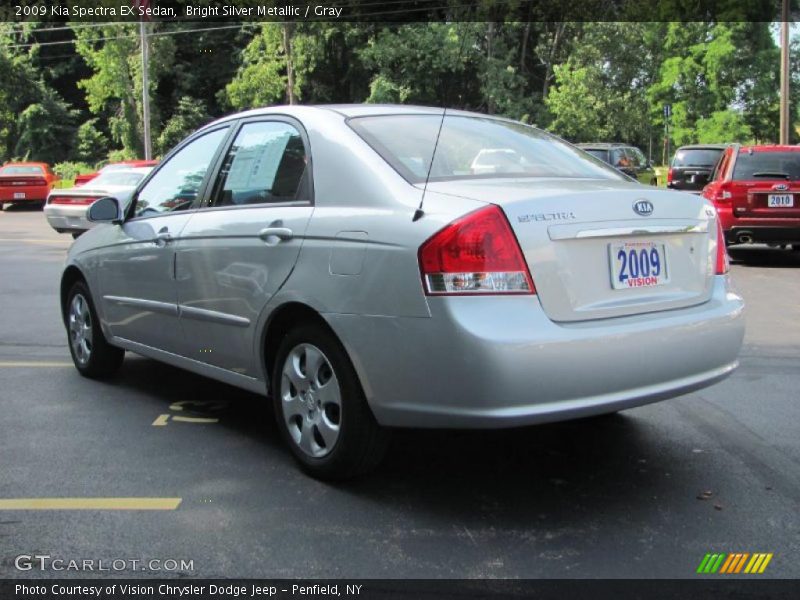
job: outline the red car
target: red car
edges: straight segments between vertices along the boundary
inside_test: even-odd
[[[19,203],[37,203],[43,206],[50,191],[58,178],[48,164],[35,162],[21,162],[17,163],[8,163],[0,167],[0,211],[4,204]]]
[[[128,160],[109,164],[98,171],[91,173],[77,175],[74,180],[74,185],[75,187],[83,185],[95,178],[100,174],[119,169],[123,169],[143,167],[152,167],[159,163],[157,160]]]
[[[775,145],[753,146],[741,146],[737,144],[727,147],[710,182],[703,190],[703,196],[715,203],[728,244],[766,243],[776,245],[792,245],[793,249],[800,249],[800,147]]]

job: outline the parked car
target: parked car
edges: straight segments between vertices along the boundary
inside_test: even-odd
[[[117,170],[144,167],[152,167],[159,163],[157,160],[128,160],[108,164],[98,171],[85,174],[80,174],[75,177],[73,185],[76,187],[84,185],[100,175],[102,173],[106,173]]]
[[[704,145],[689,145],[680,147],[676,152],[670,165],[667,175],[667,187],[673,189],[700,193],[708,182],[727,145],[723,144],[708,144]]]
[[[633,146],[615,143],[584,143],[577,146],[643,184],[656,186],[657,182],[655,170],[640,149]]]
[[[151,171],[153,167],[142,167],[138,168],[118,169],[105,172],[93,179],[90,186],[77,186],[72,188],[52,190],[48,196],[44,211],[49,225],[59,233],[71,233],[76,237],[93,226],[86,214],[89,206],[101,197],[112,196],[117,199],[122,206],[126,206],[133,192],[140,181]]]
[[[128,208],[108,196],[89,208],[89,221],[102,222],[72,244],[61,282],[61,305],[74,365],[86,377],[106,377],[120,367],[126,349],[272,398],[279,429],[301,466],[315,477],[340,479],[374,467],[387,444],[387,427],[470,428],[512,427],[610,413],[693,391],[723,379],[735,369],[743,335],[743,300],[728,287],[726,254],[712,204],[697,196],[643,186],[549,134],[514,121],[467,112],[405,106],[272,107],[233,115],[205,126],[176,147],[138,187]],[[473,174],[470,167],[483,150],[509,148],[524,158],[525,172]]]
[[[21,203],[32,203],[43,205],[50,190],[59,179],[47,163],[31,162],[19,162],[15,163],[8,163],[0,167],[0,211],[4,204]]]
[[[800,146],[763,145],[749,146],[732,145],[725,150],[711,182],[703,189],[703,196],[714,203],[718,212],[728,244],[765,243],[783,245],[791,244],[794,249],[800,249]]]

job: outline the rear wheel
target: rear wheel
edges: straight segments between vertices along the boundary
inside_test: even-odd
[[[342,346],[330,331],[320,325],[301,325],[288,333],[279,346],[275,359],[272,381],[272,393],[278,425],[294,456],[305,471],[314,477],[331,480],[348,478],[368,472],[379,463],[388,444],[388,432],[379,426],[369,408],[354,369]]]
[[[92,378],[103,378],[112,375],[119,369],[124,357],[124,350],[108,344],[102,332],[88,288],[83,281],[78,281],[72,287],[67,297],[66,314],[67,330],[70,353],[76,368],[82,375]]]

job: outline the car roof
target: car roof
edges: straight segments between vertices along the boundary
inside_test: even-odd
[[[225,116],[203,127],[205,129],[228,121],[263,115],[278,114],[299,117],[311,110],[333,112],[345,118],[388,115],[431,115],[442,116],[445,109],[441,107],[393,104],[321,104],[319,105],[281,105],[257,108]],[[494,119],[499,121],[518,122],[500,116],[447,108],[447,115],[458,116],[465,116]]]
[[[622,147],[636,147],[631,144],[619,143],[608,143],[600,142],[598,143],[581,143],[577,144],[578,147],[586,149],[606,149]]]
[[[754,145],[750,146],[739,146],[739,153],[752,151],[755,152],[800,152],[800,147],[789,145]]]

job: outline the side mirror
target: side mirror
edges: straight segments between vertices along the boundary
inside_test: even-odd
[[[88,221],[98,223],[102,222],[115,223],[122,223],[123,219],[122,209],[118,200],[113,197],[108,196],[96,200],[89,208],[87,214]]]

